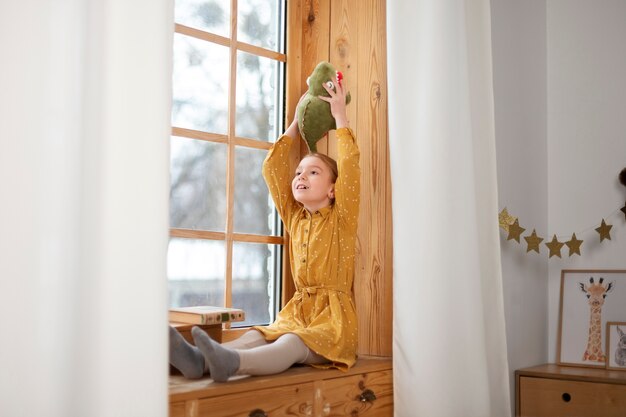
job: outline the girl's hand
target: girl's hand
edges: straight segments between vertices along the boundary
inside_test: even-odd
[[[337,129],[344,127],[348,127],[348,122],[346,108],[346,92],[339,78],[336,78],[335,82],[336,92],[327,86],[326,83],[321,83],[325,90],[329,93],[330,97],[322,96],[318,96],[320,99],[329,103],[332,115],[335,119]]]

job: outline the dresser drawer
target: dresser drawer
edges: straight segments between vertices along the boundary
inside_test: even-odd
[[[169,412],[168,416],[171,417],[185,417],[186,415],[186,406],[184,401],[180,401],[182,402],[170,403],[169,408]]]
[[[621,417],[626,416],[626,385],[597,383],[521,376],[519,380],[520,410],[520,416],[533,417],[563,417],[567,416],[586,417]]]
[[[393,416],[393,384],[391,371],[382,371],[348,377],[324,380],[321,391],[322,395],[322,416],[327,417],[389,417]]]
[[[313,417],[313,383],[302,384],[265,389],[198,400],[197,417],[204,417],[283,417],[287,416],[300,417]]]

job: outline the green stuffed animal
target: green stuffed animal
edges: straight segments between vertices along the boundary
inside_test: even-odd
[[[336,129],[336,123],[331,113],[330,104],[320,99],[319,96],[324,96],[328,97],[329,95],[322,85],[324,83],[335,92],[336,90],[335,82],[341,83],[343,77],[341,72],[337,71],[334,66],[327,62],[322,61],[315,68],[310,76],[307,80],[308,90],[298,105],[297,111],[298,125],[300,133],[307,144],[311,152],[316,152],[317,148],[315,144],[330,130]],[[346,105],[350,102],[351,98],[350,93],[346,94]]]

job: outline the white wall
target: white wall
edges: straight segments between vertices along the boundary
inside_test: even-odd
[[[582,255],[569,257],[567,246],[562,249],[562,258],[548,258],[547,248],[542,244],[541,255],[526,252],[526,245],[507,241],[503,231],[501,236],[508,351],[511,372],[522,367],[556,360],[557,335],[559,312],[560,270],[565,269],[601,268],[626,269],[626,223],[619,209],[626,199],[626,189],[617,180],[618,173],[626,164],[626,19],[626,2],[619,0],[598,2],[591,0],[558,0],[523,2],[508,0],[492,0],[492,30],[494,62],[494,82],[499,191],[500,206],[520,217],[521,225],[529,229],[535,227],[544,238],[557,234],[560,241],[568,241],[574,231],[583,241]],[[611,215],[607,222],[614,225],[610,241],[601,244],[595,230],[602,218]]]
[[[599,243],[599,236],[595,230],[603,218],[623,206],[626,196],[626,188],[619,184],[617,176],[626,163],[626,3],[622,0],[551,0],[547,2],[548,146],[548,215],[549,231],[568,239],[574,231],[578,238],[583,239],[582,256],[569,256],[565,246],[562,261],[552,257],[549,267],[549,360],[555,362],[559,313],[560,271],[566,269],[599,268],[620,269],[626,268],[626,224],[620,211],[606,221],[614,225],[611,231],[611,241]]]
[[[548,194],[547,187],[546,53],[546,1],[492,0],[492,32],[496,133],[499,203],[500,209],[507,207],[511,213],[521,217],[522,224],[534,225],[541,234],[547,227]],[[534,253],[526,254],[525,240],[521,240],[522,244],[506,240],[506,234],[502,231],[501,236],[503,279],[509,367],[511,375],[511,398],[515,399],[513,373],[515,369],[547,361],[547,348],[548,266],[544,247],[541,255]]]

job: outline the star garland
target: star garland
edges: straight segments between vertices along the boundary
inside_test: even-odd
[[[556,256],[561,259],[561,251],[563,246],[567,246],[569,257],[575,254],[581,256],[581,247],[584,241],[577,238],[576,233],[572,233],[571,239],[564,241],[560,241],[555,233],[551,241],[544,243],[549,250],[549,258]],[[527,230],[520,225],[519,219],[511,215],[505,207],[499,214],[499,227],[507,233],[507,241],[514,240],[518,243],[521,243],[520,237]],[[523,236],[527,246],[526,253],[533,251],[540,254],[540,245],[545,239],[537,234],[534,227],[531,234]],[[611,230],[613,225],[606,223],[605,218],[602,218],[600,226],[594,229],[599,235],[600,242],[607,240],[611,240]],[[619,210],[623,213],[626,221],[626,203]],[[610,217],[618,211],[616,210],[607,217]]]

